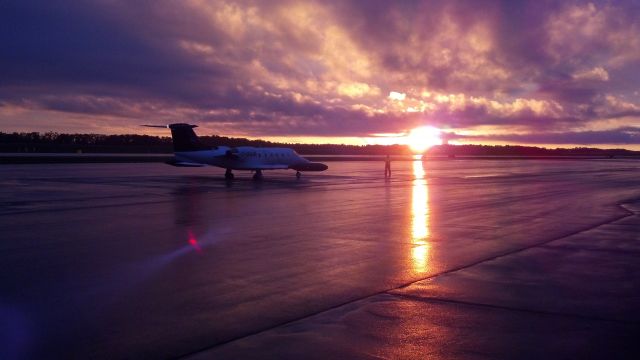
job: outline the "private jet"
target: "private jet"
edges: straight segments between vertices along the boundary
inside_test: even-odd
[[[291,169],[296,171],[296,178],[300,179],[302,171],[323,171],[328,169],[327,165],[310,161],[302,157],[292,149],[286,148],[234,147],[221,146],[211,147],[202,144],[193,130],[197,125],[182,123],[176,123],[167,125],[142,125],[148,127],[167,128],[171,130],[174,153],[174,158],[166,163],[179,167],[200,167],[208,165],[226,168],[225,177],[228,181],[234,179],[233,170],[249,170],[254,171],[253,180],[262,180],[262,170]]]

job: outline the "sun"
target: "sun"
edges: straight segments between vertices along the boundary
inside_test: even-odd
[[[407,144],[413,152],[418,153],[422,153],[431,147],[435,145],[442,145],[442,140],[440,134],[440,130],[434,127],[428,126],[413,128],[409,133],[406,138]]]

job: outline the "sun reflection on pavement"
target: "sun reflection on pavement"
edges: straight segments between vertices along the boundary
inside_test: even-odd
[[[428,242],[430,236],[429,223],[429,201],[428,184],[425,175],[424,165],[421,159],[414,159],[413,164],[413,171],[414,179],[412,185],[412,239],[411,239],[413,246],[411,252],[414,272],[423,273],[428,270],[428,257],[430,245]]]

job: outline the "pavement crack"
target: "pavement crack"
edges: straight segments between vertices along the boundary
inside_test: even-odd
[[[597,248],[585,246],[573,245],[543,245],[540,247],[551,250],[568,251],[580,251],[578,250],[586,251],[590,251],[607,253],[618,254],[636,254],[640,255],[640,249],[613,249]]]

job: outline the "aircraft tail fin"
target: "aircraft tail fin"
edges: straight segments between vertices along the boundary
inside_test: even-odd
[[[175,124],[163,125],[142,125],[148,127],[153,127],[168,128],[171,130],[174,152],[198,151],[201,150],[210,150],[211,148],[201,143],[193,129],[198,126],[184,123],[173,123]]]

